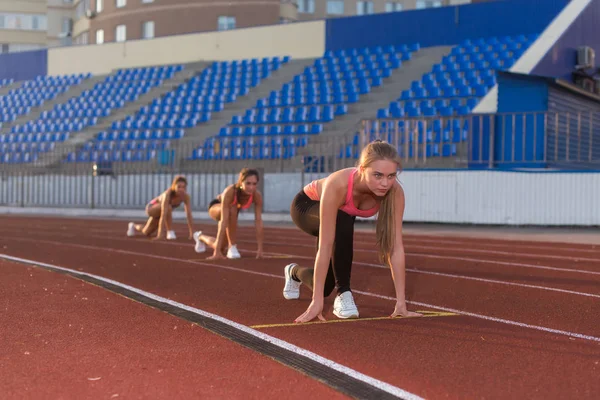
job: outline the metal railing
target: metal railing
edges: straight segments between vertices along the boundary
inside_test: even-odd
[[[166,188],[175,174],[183,174],[189,177],[195,209],[203,209],[227,184],[235,182],[237,172],[243,167],[255,167],[268,174],[281,174],[294,184],[280,186],[294,192],[311,180],[325,176],[336,170],[355,165],[364,146],[373,139],[383,139],[397,146],[404,168],[509,167],[590,168],[600,167],[600,113],[584,112],[580,113],[526,113],[486,114],[465,116],[366,120],[341,134],[215,137],[199,146],[198,142],[186,138],[175,141],[148,140],[144,141],[112,141],[72,144],[58,143],[48,152],[49,144],[19,139],[19,143],[0,143],[0,205],[111,208],[143,207],[148,200]],[[1,162],[22,160],[24,153],[36,160],[27,163]]]

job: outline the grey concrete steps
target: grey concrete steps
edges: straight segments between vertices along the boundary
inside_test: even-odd
[[[229,124],[233,116],[238,115],[243,115],[246,110],[254,107],[256,103],[260,98],[267,97],[271,91],[275,91],[280,90],[283,84],[292,81],[295,76],[302,73],[306,67],[312,65],[315,59],[301,59],[299,60],[291,60],[276,71],[269,77],[261,82],[258,86],[250,90],[247,95],[239,98],[234,102],[226,105],[223,111],[217,113],[213,113],[211,121],[186,130],[184,142],[193,141],[200,144],[207,138],[218,134],[221,127]]]
[[[68,90],[51,100],[44,102],[41,106],[34,109],[28,114],[19,117],[11,123],[4,125],[2,130],[4,134],[11,131],[9,130],[14,126],[24,124],[28,122],[37,120],[44,111],[50,111],[57,105],[67,102],[69,99],[80,96],[85,90],[91,90],[98,83],[105,79],[107,75],[102,75],[98,76],[93,76],[85,80],[80,84],[75,86],[71,86]]]

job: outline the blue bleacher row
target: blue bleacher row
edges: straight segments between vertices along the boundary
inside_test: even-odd
[[[323,124],[314,124],[310,125],[304,124],[298,125],[254,125],[242,127],[236,126],[231,127],[229,126],[222,127],[219,133],[219,136],[251,136],[280,135],[309,134],[320,134],[323,130]],[[207,138],[207,143],[215,138]]]
[[[151,67],[127,69],[121,69],[114,75],[107,77],[106,82],[134,81],[147,80],[159,80],[168,79],[178,72],[182,71],[185,67],[182,65],[174,65],[170,66],[165,66]]]
[[[28,152],[42,153],[54,150],[56,143],[52,141],[47,141],[43,142],[42,141],[38,142],[28,142],[6,143],[0,143],[0,153]]]
[[[14,83],[15,82],[14,79],[10,78],[3,78],[5,79],[0,79],[0,87],[2,87],[10,85]]]
[[[8,153],[0,153],[0,164],[16,164],[29,163],[37,161],[38,157],[38,152],[10,152]]]
[[[340,104],[336,106],[331,105],[303,107],[280,107],[253,109],[246,110],[245,116],[233,116],[230,125],[249,124],[267,124],[290,123],[306,123],[327,122],[332,121],[335,117],[347,114],[349,108],[344,104]],[[222,127],[221,132],[224,132]]]
[[[306,146],[308,140],[308,136],[302,136],[300,137],[274,137],[269,139],[263,138],[235,139],[221,138],[217,139],[213,138],[205,142],[204,146],[194,149],[189,159],[192,160],[218,160],[273,159],[288,159],[297,156],[297,149]]]
[[[39,76],[32,80],[26,81],[20,87],[24,89],[39,88],[50,88],[56,86],[73,86],[77,85],[81,83],[85,80],[91,78],[92,74],[89,73],[85,74],[79,74],[56,76]]]
[[[110,150],[108,151],[93,151],[87,152],[69,153],[65,161],[69,163],[88,162],[134,162],[149,161],[156,158],[157,150]]]
[[[380,109],[377,113],[377,117],[382,119],[389,118],[415,117],[424,116],[438,116],[468,115],[472,109],[476,107],[480,100],[479,98],[454,98],[452,99],[443,99],[412,101],[398,101],[390,103],[389,109]]]
[[[177,128],[191,128],[201,123],[209,121],[211,117],[211,112],[205,112],[201,113],[187,113],[179,115],[167,115],[163,114],[158,117],[142,115],[131,116],[131,115],[120,121],[116,121],[111,124],[111,129],[154,129]]]
[[[50,133],[73,132],[78,132],[88,127],[96,125],[98,121],[99,117],[80,117],[82,118],[58,119],[51,120],[51,119],[32,121],[28,121],[27,123],[12,127],[11,130],[12,133],[22,133],[26,134],[31,133]],[[60,122],[62,121],[69,121],[67,122]]]
[[[101,142],[105,142],[134,140],[175,140],[183,138],[185,134],[184,129],[164,129],[166,130],[157,129],[155,130],[114,130],[107,132],[100,132],[94,141],[85,143],[85,146],[92,146],[96,143]]]
[[[4,134],[0,135],[0,144],[7,143],[25,143],[48,142],[64,142],[70,138],[70,133],[67,132],[63,133],[39,133],[35,134],[31,133],[27,134]]]

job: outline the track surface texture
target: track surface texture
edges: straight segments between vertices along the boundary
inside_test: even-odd
[[[431,233],[406,233],[407,273],[407,296],[410,310],[429,311],[423,318],[389,319],[396,298],[389,270],[378,264],[373,232],[356,231],[352,286],[361,319],[341,322],[332,313],[334,294],[325,300],[325,323],[291,324],[310,304],[310,293],[302,287],[300,300],[286,301],[282,295],[284,266],[290,262],[310,266],[314,262],[315,239],[295,229],[269,227],[265,229],[265,259],[255,259],[256,242],[253,227],[239,227],[238,242],[242,260],[206,261],[209,253],[195,254],[184,225],[176,225],[177,241],[153,241],[141,236],[127,238],[126,221],[4,217],[0,226],[0,254],[103,277],[179,304],[211,313],[321,357],[372,379],[371,385],[386,384],[407,394],[399,398],[454,399],[567,399],[596,399],[600,388],[600,246],[570,242],[488,238],[478,235],[438,235]],[[357,392],[341,390],[290,363],[276,359],[206,329],[200,324],[75,277],[4,258],[0,262],[0,338],[0,390],[4,398],[323,398],[366,397]],[[216,233],[216,225],[203,221],[195,225],[210,235]]]

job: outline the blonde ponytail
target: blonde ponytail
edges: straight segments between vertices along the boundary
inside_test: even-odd
[[[395,193],[396,189],[393,185],[381,202],[376,225],[376,239],[379,250],[378,251],[380,259],[384,264],[391,265],[391,256],[394,249],[396,228],[395,225]]]

